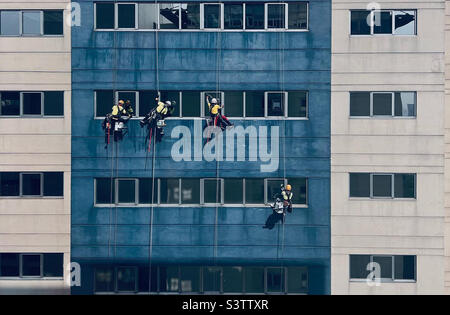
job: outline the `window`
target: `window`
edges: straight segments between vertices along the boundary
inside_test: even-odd
[[[308,289],[308,275],[307,268],[305,267],[288,267],[287,270],[287,291],[290,293],[307,293]]]
[[[200,204],[200,179],[196,178],[182,178],[181,181],[181,203],[184,204]]]
[[[1,101],[0,114],[0,115],[5,116],[19,116],[20,114],[20,93],[18,92],[0,92]]]
[[[221,105],[225,105],[224,94],[223,92],[212,91],[208,91],[206,92],[202,92],[203,111],[203,117],[210,117],[208,104],[207,99],[208,95],[210,99],[215,98],[216,98],[219,104]],[[225,114],[225,110],[223,108],[222,110],[222,114]]]
[[[0,255],[0,277],[19,277],[20,275],[20,255],[16,253],[3,253],[1,254]]]
[[[42,195],[41,190],[42,192],[41,182],[42,184],[42,174],[38,173],[35,174],[31,173],[25,173],[21,174],[21,195],[24,196],[40,196]]]
[[[150,3],[140,3],[138,4],[139,22],[139,29],[157,29],[158,27],[158,9],[159,5],[158,4]],[[170,3],[168,6],[172,6]],[[165,17],[161,17],[162,20]],[[178,20],[178,15],[177,17],[177,22]],[[167,6],[165,5],[160,5],[163,6]],[[163,10],[161,7],[161,11]],[[163,21],[160,22],[163,23]]]
[[[350,116],[355,117],[370,117],[374,116],[391,117],[416,117],[416,92],[350,92]]]
[[[409,255],[405,256],[401,255],[350,255],[350,280],[366,280],[369,275],[372,271],[379,271],[380,280],[384,282],[401,281],[415,281],[416,277],[416,256]],[[369,268],[369,263],[376,263],[379,268],[378,270]]]
[[[282,29],[286,28],[286,4],[274,4],[268,3],[270,4],[265,4],[266,6],[266,28],[269,29]]]
[[[64,92],[62,91],[57,91],[53,92],[44,92],[44,116],[64,116]]]
[[[264,4],[262,3],[246,3],[245,6],[245,28],[248,29],[252,30],[259,29],[264,29],[265,27],[265,20],[264,11],[265,13]]]
[[[192,266],[182,266],[180,267],[181,271],[181,292],[199,292],[200,290],[200,267]]]
[[[242,178],[225,178],[224,181],[224,203],[227,204],[243,204],[243,182]]]
[[[102,90],[100,91],[96,91],[95,93],[96,105],[96,117],[105,117],[107,113],[111,113],[115,100],[114,99],[114,94],[112,90]]]
[[[163,204],[179,204],[180,202],[180,194],[179,179],[165,178],[163,178],[159,180],[160,184],[160,203]]]
[[[286,183],[292,185],[292,190],[293,196],[292,201],[293,205],[307,205],[307,179],[305,178],[288,178]]]
[[[18,172],[0,172],[0,196],[19,196],[20,194],[20,173]]]
[[[245,101],[246,117],[264,117],[265,115],[265,97],[264,92],[256,91],[246,91],[245,94]]]
[[[204,267],[203,270],[203,291],[206,292],[221,292],[221,287],[222,271],[221,267]]]
[[[152,178],[140,178],[139,181],[139,203],[142,204],[156,204],[158,201],[158,195],[157,191],[158,183],[158,179],[155,179],[154,183]],[[152,186],[154,186],[153,190]]]
[[[307,29],[308,15],[308,10],[307,3],[305,2],[301,2],[297,3],[293,2],[294,3],[288,3],[288,28],[291,29]]]
[[[248,204],[263,204],[264,202],[264,179],[247,179],[246,177],[245,182],[245,203]]]
[[[21,272],[21,276],[24,277],[42,277],[41,264],[42,266],[42,255],[38,254],[22,254],[21,257],[22,260],[21,265],[22,265]]]
[[[44,183],[43,188],[43,192],[44,196],[63,196],[64,186],[64,173],[62,172],[45,172],[43,175],[43,179]]]
[[[226,116],[231,117],[243,117],[243,92],[241,91],[226,91],[224,94],[224,98],[226,102],[226,108],[225,106]]]
[[[0,34],[4,36],[20,36],[21,32],[20,21],[20,16],[21,12],[19,11],[0,11]]]
[[[239,293],[243,292],[243,267],[237,266],[233,267],[223,267],[223,292],[228,293]]]
[[[173,4],[167,3],[169,4],[160,4],[159,14],[159,18],[160,28],[163,29],[179,29],[180,23],[180,5],[178,4]]]
[[[243,5],[241,4],[235,4],[233,3],[229,4],[225,3],[224,6],[224,29],[243,29]]]
[[[97,3],[95,4],[96,16],[96,28],[99,29],[114,29],[115,27],[115,7],[114,3]]]
[[[119,91],[117,92],[116,93],[116,104],[121,100],[125,101],[130,101],[132,106],[133,112],[136,116],[139,116],[138,109],[139,111],[139,101],[138,92],[134,91]]]
[[[288,93],[288,117],[307,117],[307,92],[303,91],[293,91]]]
[[[222,5],[220,4],[202,4],[203,12],[203,24],[202,29],[219,29],[223,28],[222,25]]]
[[[44,278],[45,277],[56,277],[60,278],[63,277],[64,267],[63,256],[65,256],[61,253],[47,253],[43,255],[44,260],[43,265]]]
[[[5,91],[0,93],[1,101],[0,116],[62,116],[64,115],[64,91],[30,92],[13,92]]]
[[[97,267],[95,270],[95,292],[111,292],[115,291],[114,278],[114,272],[113,268],[109,267]]]
[[[62,35],[63,33],[63,11],[61,10],[45,10],[44,13],[44,35]]]
[[[119,267],[117,268],[116,287],[116,291],[119,292],[133,292],[137,291],[137,268],[135,267]]]
[[[200,27],[200,4],[192,3],[187,3],[189,4],[183,3],[185,4],[181,4],[181,25],[182,29],[199,29]]]
[[[179,292],[179,285],[180,275],[179,266],[162,266],[160,267],[159,268],[159,277],[160,281],[159,286],[159,291],[162,292]]]
[[[284,293],[285,291],[285,269],[280,267],[272,267],[266,269],[266,291],[269,293]]]
[[[248,293],[264,293],[264,267],[245,267],[245,292]]]
[[[132,29],[136,28],[136,4],[130,4],[121,3],[117,4],[117,27],[120,29]]]
[[[0,277],[4,277],[43,278],[41,277],[50,278],[63,278],[63,253],[47,253],[43,254],[31,253],[0,253]]]
[[[285,185],[285,181],[282,179],[268,179],[264,181],[266,186],[265,191],[266,191],[265,198],[265,204],[272,202],[274,198],[275,198],[280,194],[282,185]]]
[[[359,197],[382,198],[409,198],[413,199],[416,198],[416,174],[387,174],[373,173],[375,174],[367,173],[350,173],[350,197]]]
[[[204,179],[202,180],[203,184],[203,198],[202,203],[207,204],[223,203],[222,190],[223,183],[223,179]]]
[[[351,10],[351,35],[416,35],[416,10],[375,10],[373,11]]]
[[[267,109],[266,116],[270,117],[277,116],[285,116],[286,96],[287,93],[283,92],[266,92],[266,99]]]
[[[38,93],[24,92],[26,93],[22,93],[22,111],[23,115],[41,115],[42,111],[42,93]]]
[[[98,204],[110,204],[114,203],[115,199],[115,190],[113,186],[113,181],[109,178],[97,178],[95,181],[95,196],[96,194],[95,203]]]
[[[42,32],[41,27],[41,12],[39,11],[25,11],[23,12],[22,13],[22,31],[23,35],[41,35]]]
[[[117,203],[120,204],[133,204],[137,203],[136,192],[137,180],[135,179],[118,179],[116,180],[117,190]]]
[[[185,117],[199,117],[200,115],[200,92],[190,91],[183,91],[182,94],[182,116]]]

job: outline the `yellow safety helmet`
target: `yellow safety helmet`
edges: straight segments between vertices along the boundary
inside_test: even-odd
[[[291,185],[288,184],[286,187],[286,190],[291,191]]]
[[[123,100],[119,100],[119,104],[122,105],[124,104],[124,101]]]

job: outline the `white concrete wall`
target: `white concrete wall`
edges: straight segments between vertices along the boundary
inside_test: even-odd
[[[71,38],[70,27],[64,23],[64,37],[0,37],[0,91],[64,91],[64,118],[10,118],[0,117],[0,171],[64,171],[64,199],[41,199],[0,198],[0,252],[33,253],[64,253],[64,265],[70,262],[70,217],[71,125]],[[0,294],[40,294],[69,293],[69,289],[63,280],[24,280],[0,280]],[[66,0],[45,0],[35,1],[10,0],[0,2],[0,9],[65,9],[70,1]]]
[[[445,263],[445,289],[446,294],[450,294],[450,154],[449,156],[450,150],[450,0],[446,0],[445,32],[445,99],[446,108],[445,113],[445,254],[446,258]]]
[[[444,0],[412,1],[376,1],[384,9],[418,9],[417,36],[350,36],[350,9],[365,9],[369,1],[349,0],[332,0],[332,48],[331,145],[331,217],[332,251],[331,287],[332,294],[440,294],[444,293],[444,122]],[[417,281],[413,283],[383,283],[378,287],[371,287],[364,282],[349,282],[349,258],[351,254],[417,255]],[[349,118],[349,91],[417,91],[417,119],[367,118]],[[349,172],[417,173],[417,200],[377,200],[349,198]]]

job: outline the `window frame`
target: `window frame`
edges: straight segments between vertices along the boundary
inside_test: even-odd
[[[117,177],[119,178],[114,178],[115,199],[115,205],[128,206],[134,206],[139,204],[139,178]],[[125,203],[119,202],[119,192],[120,194],[119,187],[119,181],[134,181],[135,185],[134,192],[134,198],[135,202],[133,203]]]
[[[200,205],[205,206],[211,206],[224,205],[224,179],[222,178],[208,177],[210,178],[204,177],[206,178],[200,178]],[[219,180],[220,182],[220,202],[208,203],[205,202],[205,188],[204,183],[205,185],[205,180]],[[217,183],[216,185],[216,194],[217,192]]]
[[[205,3],[200,3],[200,30],[224,30],[224,3],[214,2],[203,2]],[[220,24],[218,28],[206,28],[205,25],[205,15],[204,17],[205,9],[205,5],[219,5],[219,15],[220,13],[219,22]],[[181,23],[180,26],[181,28]]]
[[[0,93],[0,101],[1,99],[2,93],[19,93],[19,115],[2,115],[1,110],[1,105],[0,108],[0,118],[65,118],[65,91],[57,91],[53,90],[43,91],[12,91],[2,90]],[[61,92],[63,93],[62,97],[63,107],[62,109],[63,115],[45,115],[45,92]],[[41,94],[41,114],[23,114],[23,95],[28,93]]]
[[[17,35],[2,35],[0,32],[0,38],[3,37],[28,37],[32,38],[37,37],[64,37],[64,9],[0,9],[0,13],[4,11],[10,11],[19,12],[19,34]],[[61,34],[45,34],[44,31],[44,11],[62,11],[63,13],[63,22],[62,20],[63,28],[63,33]],[[23,14],[26,12],[40,12],[40,33],[38,34],[24,34],[23,31]]]
[[[394,179],[394,173],[370,173],[370,188],[371,186],[370,193],[370,198],[373,199],[394,199],[394,184],[395,186]],[[374,196],[374,189],[373,180],[374,176],[390,176],[391,178],[391,193],[390,197],[386,196]]]
[[[43,36],[44,34],[44,10],[22,10],[21,13],[20,22],[21,20],[21,36],[28,37],[36,37]],[[39,34],[23,34],[23,27],[24,19],[23,17],[24,13],[40,13],[40,27]]]
[[[288,92],[286,91],[265,91],[264,94],[264,118],[269,118],[271,119],[276,118],[280,119],[283,118],[287,118],[288,108]],[[277,116],[269,116],[269,94],[283,94],[284,99],[283,106],[283,115]],[[303,117],[299,117],[297,118],[301,118]]]
[[[418,99],[417,95],[417,91],[349,91],[349,119],[366,119],[370,118],[381,119],[417,119],[417,105],[418,107],[417,101]],[[395,115],[395,93],[414,93],[414,116],[399,116]],[[369,116],[351,116],[351,93],[369,93]],[[373,115],[373,100],[374,94],[392,94],[391,115]]]
[[[225,92],[223,91],[201,91],[200,94],[201,98],[200,107],[201,105],[200,116],[201,114],[200,118],[204,118],[208,119],[210,116],[209,117],[209,113],[210,112],[206,113],[206,105],[207,107],[206,99],[206,95],[210,93],[215,93],[213,94],[220,93],[220,105],[222,105],[224,106],[221,111],[224,116],[225,114],[225,105],[226,107],[225,98]]]
[[[289,15],[288,8],[288,3],[286,2],[265,2],[264,5],[264,16],[265,14],[264,21],[264,30],[267,31],[283,31],[288,29],[288,13]],[[269,5],[283,5],[284,7],[284,28],[269,28],[268,23],[269,14],[269,10],[268,9]]]
[[[287,267],[281,266],[283,267],[277,266],[265,266],[264,275],[264,293],[266,294],[277,295],[286,294],[287,292],[287,283],[288,279],[287,274]],[[268,291],[268,270],[271,269],[278,269],[282,270],[283,274],[283,290],[279,292],[272,291]]]
[[[114,268],[114,292],[119,294],[136,293],[138,292],[139,284],[139,268],[136,266],[129,266],[119,265]],[[118,270],[121,268],[130,268],[135,270],[135,274],[134,283],[135,289],[132,291],[125,291],[119,290],[118,281],[119,281],[118,276]],[[94,274],[95,276],[95,271]]]
[[[22,198],[40,198],[44,197],[43,194],[44,185],[43,181],[43,177],[44,177],[42,172],[20,172],[20,180],[19,178],[20,192],[19,197]],[[39,175],[40,177],[40,195],[24,195],[23,192],[23,175]]]
[[[377,10],[373,9],[372,10],[362,9],[349,9],[349,33],[350,37],[354,36],[358,37],[363,36],[418,36],[418,9],[381,9]],[[395,34],[395,11],[414,11],[414,18],[415,16],[414,25],[414,34]],[[351,17],[352,13],[357,11],[370,11],[370,18],[372,22],[370,26],[370,34],[352,34],[351,29]],[[391,12],[392,18],[392,30],[390,34],[374,34],[374,14],[377,12]],[[309,5],[308,8],[309,10]]]
[[[398,173],[368,172],[348,172],[348,183],[349,199],[352,200],[398,200],[413,201],[417,201],[417,173],[405,172]],[[369,196],[365,197],[354,197],[350,195],[351,189],[350,191],[351,186],[350,179],[350,174],[369,174],[370,178],[369,182],[370,187]],[[414,197],[395,197],[395,175],[412,175],[414,178]],[[391,176],[391,197],[373,196],[373,176],[385,175]]]
[[[44,278],[44,262],[44,258],[42,253],[20,253],[19,256],[19,278],[27,279],[31,279]],[[40,275],[38,276],[27,276],[23,275],[23,257],[25,256],[39,256],[40,258]]]

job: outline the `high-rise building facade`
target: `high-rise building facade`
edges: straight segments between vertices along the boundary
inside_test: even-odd
[[[246,293],[329,294],[330,290],[330,125],[331,1],[313,1],[249,2],[225,1],[217,4],[199,1],[159,3],[140,1],[81,1],[81,27],[72,27],[72,260],[81,264],[81,287],[72,287],[72,293]],[[163,100],[176,101],[174,114],[166,122],[165,135],[161,142],[148,142],[149,135],[139,125],[139,120],[154,106],[158,90]],[[135,117],[128,122],[128,132],[120,142],[111,141],[105,150],[105,135],[101,128],[104,117],[119,100],[131,100]],[[209,112],[206,105],[207,96],[218,98],[224,106],[223,113],[236,125],[208,140],[201,135]],[[294,207],[283,226],[268,205],[283,183],[293,185]]]
[[[0,189],[0,294],[68,294],[71,290],[64,280],[64,266],[70,262],[70,212],[71,160],[70,156],[71,140],[71,61],[70,26],[62,20],[69,1],[63,0],[25,2],[16,0],[0,2]]]

